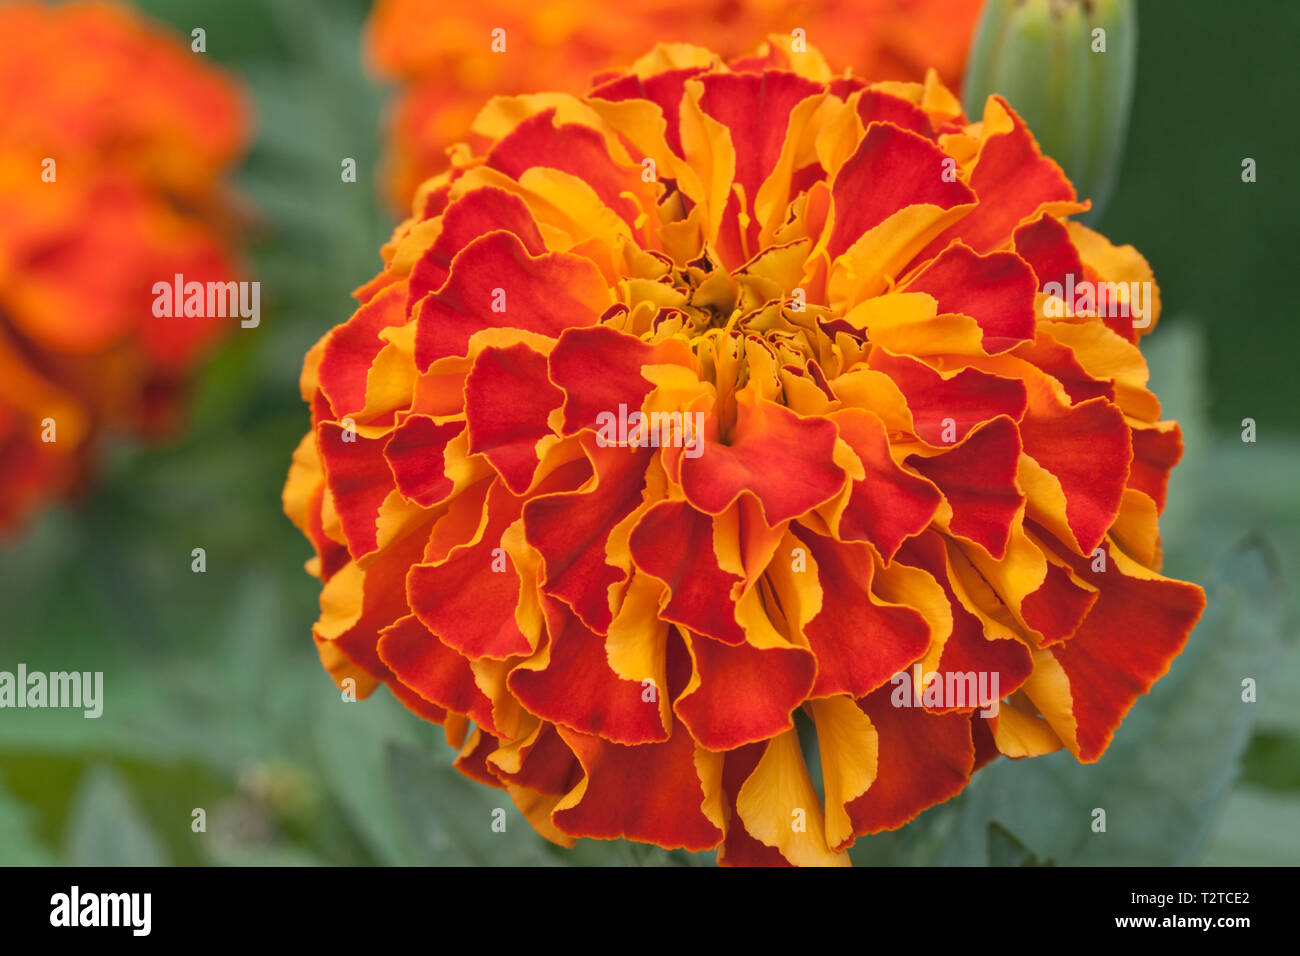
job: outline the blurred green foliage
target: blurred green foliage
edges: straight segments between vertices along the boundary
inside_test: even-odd
[[[348,706],[320,668],[309,634],[319,587],[302,569],[310,549],[280,512],[279,494],[291,451],[308,425],[296,381],[306,348],[350,312],[348,292],[378,270],[378,248],[391,229],[373,184],[385,94],[366,77],[357,48],[365,3],[229,0],[218,7],[195,0],[146,0],[140,5],[185,33],[205,27],[209,54],[245,78],[259,114],[257,140],[237,184],[260,215],[254,224],[250,266],[263,284],[263,318],[258,330],[237,330],[197,383],[190,426],[172,447],[110,446],[94,497],[38,517],[25,537],[0,549],[0,668],[104,670],[106,713],[96,721],[70,711],[0,711],[0,863],[353,864],[696,864],[712,858],[594,840],[562,852],[535,835],[503,794],[460,777],[439,728],[419,721],[385,693]],[[1182,14],[1210,4],[1144,2],[1138,97],[1127,162],[1102,230],[1147,252],[1165,289],[1166,322],[1148,344],[1155,389],[1187,433],[1188,457],[1174,476],[1164,526],[1168,572],[1207,584],[1211,608],[1169,676],[1137,704],[1099,765],[1081,768],[1064,756],[992,764],[962,795],[896,832],[861,840],[851,853],[858,863],[1293,863],[1300,858],[1300,662],[1292,644],[1298,607],[1287,583],[1300,578],[1300,444],[1279,427],[1294,405],[1296,378],[1269,378],[1290,357],[1287,345],[1278,266],[1283,210],[1295,211],[1295,187],[1285,184],[1282,91],[1252,59],[1258,49],[1294,70],[1281,44],[1294,33],[1252,12],[1213,8],[1221,24],[1198,35]],[[1257,444],[1209,423],[1212,410],[1223,423],[1249,414],[1261,423]],[[1240,184],[1238,152],[1260,159],[1260,184]],[[492,833],[488,824],[494,807],[507,809],[507,833]],[[1259,703],[1241,702],[1243,677],[1257,679]],[[356,159],[359,182],[340,182],[342,158]],[[1108,810],[1107,834],[1088,829],[1095,807]],[[191,549],[206,549],[207,573],[191,573]],[[196,808],[205,812],[206,833],[191,830]]]
[[[1228,427],[1249,416],[1274,435],[1300,432],[1300,376],[1296,375],[1294,284],[1297,268],[1296,222],[1300,220],[1300,179],[1296,167],[1300,137],[1292,118],[1300,74],[1294,39],[1300,34],[1300,5],[1291,0],[1251,0],[1229,4],[1218,0],[1139,0],[1138,75],[1126,149],[1118,184],[1097,227],[1116,243],[1132,243],[1149,259],[1160,287],[1166,313],[1201,323],[1208,346],[1208,408],[1214,422]],[[1257,162],[1257,182],[1242,182],[1242,161],[1247,157]]]

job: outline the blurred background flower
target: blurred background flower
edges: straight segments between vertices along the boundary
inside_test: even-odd
[[[68,491],[87,476],[96,434],[107,428],[155,436],[174,430],[188,376],[229,320],[154,316],[152,285],[180,273],[192,281],[232,280],[237,272],[230,201],[223,179],[249,137],[249,119],[240,86],[167,29],[153,25],[125,6],[93,1],[56,6],[21,1],[0,6],[0,255],[0,532],[42,499]]]
[[[304,631],[318,613],[319,584],[302,572],[311,550],[279,510],[285,455],[309,424],[297,389],[302,356],[349,305],[349,292],[374,275],[394,222],[370,185],[380,180],[380,141],[389,97],[369,79],[362,52],[368,0],[142,0],[136,5],[184,36],[205,27],[208,59],[243,77],[257,109],[259,134],[236,182],[266,218],[249,254],[264,288],[262,327],[233,335],[197,377],[189,427],[172,446],[109,445],[94,498],[78,513],[51,507],[32,521],[29,536],[0,549],[0,668],[104,670],[106,711],[97,721],[74,711],[0,711],[0,862],[338,863],[559,863],[546,842],[517,820],[502,834],[485,826],[501,797],[454,771],[441,729],[416,720],[385,691],[362,704],[343,704]],[[1300,854],[1300,674],[1293,581],[1300,575],[1300,430],[1300,376],[1294,375],[1293,222],[1300,218],[1300,181],[1288,173],[1297,134],[1285,118],[1300,82],[1300,63],[1291,50],[1300,21],[1295,5],[1243,5],[1227,16],[1220,0],[1144,0],[1132,118],[1113,197],[1095,229],[1142,250],[1160,283],[1163,319],[1143,346],[1165,417],[1180,421],[1188,451],[1172,478],[1162,526],[1166,574],[1206,584],[1208,610],[1168,676],[1135,705],[1103,759],[1080,769],[1067,753],[985,767],[964,794],[895,832],[864,838],[850,851],[856,862],[1290,863]],[[697,862],[694,856],[580,839],[567,863]],[[1062,826],[1063,813],[1085,819],[1097,805],[1111,810],[1108,835]],[[1242,158],[1258,160],[1258,182],[1241,182]],[[1257,704],[1241,702],[1243,678],[1257,681]],[[1241,420],[1257,420],[1258,441],[1243,443]],[[343,159],[355,159],[358,182],[340,181]],[[206,573],[191,571],[195,547],[207,550]],[[207,832],[192,830],[194,809],[206,809]]]

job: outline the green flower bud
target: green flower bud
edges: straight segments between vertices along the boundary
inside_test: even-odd
[[[967,115],[978,120],[988,94],[1001,94],[1032,130],[1044,152],[1060,163],[1081,196],[1094,202],[1088,220],[1097,219],[1113,187],[1122,156],[1136,72],[1137,34],[1136,2],[1129,0],[987,0],[964,76],[964,101]]]

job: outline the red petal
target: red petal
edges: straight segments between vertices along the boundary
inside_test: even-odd
[[[842,254],[860,236],[908,205],[925,203],[948,209],[975,201],[975,195],[960,179],[945,183],[943,175],[946,154],[926,138],[886,123],[871,125],[855,151],[837,173],[832,189],[836,217],[827,249],[832,258]]]
[[[522,494],[531,485],[539,460],[535,448],[537,441],[552,432],[547,423],[549,412],[561,403],[564,395],[548,379],[546,356],[521,343],[507,348],[487,347],[479,354],[465,384],[465,403],[470,453],[483,453],[514,494]]]
[[[504,786],[494,772],[494,768],[487,762],[487,757],[498,749],[500,742],[493,736],[480,730],[476,734],[473,749],[467,753],[462,753],[453,764],[457,770],[474,780],[500,789]]]
[[[651,346],[632,336],[603,325],[587,328],[566,330],[549,356],[549,369],[552,381],[565,391],[563,434],[572,434],[582,429],[598,428],[597,416],[603,412],[616,412],[621,404],[631,411],[640,410],[645,397],[654,386],[640,374],[643,365],[670,361],[665,346]]]
[[[1055,378],[1063,385],[1073,404],[1099,397],[1114,401],[1115,390],[1112,382],[1091,377],[1083,368],[1072,349],[1056,341],[1050,334],[1039,332],[1033,342],[1022,344],[1011,353],[1032,363]]]
[[[840,519],[838,538],[843,541],[869,541],[884,561],[890,561],[904,539],[928,527],[941,500],[941,495],[932,484],[902,469],[890,455],[888,435],[882,422],[875,415],[855,409],[848,409],[834,416],[840,435],[858,456],[866,472],[863,479],[854,481],[849,499]]]
[[[1026,390],[1022,381],[1002,377],[967,367],[948,379],[926,364],[907,356],[891,354],[881,347],[875,347],[868,358],[869,367],[889,375],[902,391],[912,415],[915,434],[930,445],[944,445],[962,441],[977,426],[1002,415],[1018,421],[1025,412],[1027,399]],[[950,437],[943,435],[950,421],[953,429]]]
[[[360,411],[365,407],[367,374],[373,361],[385,344],[379,337],[379,332],[388,327],[403,324],[406,320],[402,307],[402,288],[396,284],[387,287],[361,306],[347,322],[335,328],[326,341],[319,369],[319,387],[327,397],[335,414],[340,416]]]
[[[977,715],[972,715],[971,722],[972,737],[975,755],[972,773],[979,770],[1001,754],[988,721]]]
[[[680,109],[686,80],[703,72],[705,67],[692,67],[658,73],[643,79],[633,74],[627,74],[608,81],[592,89],[588,96],[616,101],[636,98],[650,100],[659,106],[666,122],[666,139],[671,149],[681,157],[683,153],[680,138]]]
[[[605,555],[609,532],[640,504],[646,469],[654,450],[598,446],[591,435],[583,443],[594,464],[597,485],[591,489],[534,497],[523,510],[527,542],[539,551],[543,560],[542,589],[570,605],[588,626],[603,633],[612,621],[607,588],[625,578],[624,572],[606,562]]]
[[[1010,241],[1017,226],[1045,203],[1076,200],[1075,190],[1058,165],[1043,155],[1023,122],[999,96],[998,101],[1009,112],[1013,125],[1012,130],[991,136],[983,145],[970,175],[970,185],[978,199],[977,206],[932,242],[914,261],[923,262],[943,249],[958,238],[977,251],[986,252],[1000,247]]]
[[[762,73],[710,73],[700,78],[705,90],[700,102],[702,110],[727,128],[736,151],[734,181],[742,186],[752,216],[759,188],[776,166],[785,142],[790,113],[799,102],[823,91],[822,85],[789,72],[766,71]]]
[[[1028,648],[1017,640],[988,638],[982,620],[966,609],[954,593],[949,575],[945,545],[938,534],[932,532],[909,542],[899,559],[928,571],[943,589],[953,614],[953,629],[945,643],[936,666],[936,681],[944,682],[945,695],[940,705],[929,709],[935,713],[940,713],[986,707],[1012,693],[1021,686],[1033,671],[1033,661]],[[955,675],[975,674],[978,683],[973,689],[965,682],[958,688]],[[946,689],[950,686],[949,675],[954,675],[952,690],[960,690],[961,701],[946,698]],[[985,698],[971,699],[967,692],[972,690],[977,697],[981,689],[989,694]]]
[[[1183,445],[1180,427],[1175,424],[1166,431],[1156,428],[1132,429],[1133,459],[1128,485],[1145,493],[1155,501],[1158,509],[1163,511],[1166,499],[1167,485],[1170,472],[1182,457]]]
[[[744,744],[767,739],[793,727],[792,712],[807,696],[813,685],[816,669],[813,654],[799,646],[758,648],[746,643],[730,646],[698,635],[688,639],[700,684],[675,702],[674,709],[693,737],[705,748],[714,751],[731,750]]]
[[[680,724],[675,727],[668,742],[628,747],[560,728],[560,734],[582,763],[586,776],[586,790],[574,806],[554,811],[552,820],[560,830],[573,836],[606,839],[623,838],[693,851],[716,847],[724,835],[700,809],[704,795],[694,763],[695,742]]]
[[[440,214],[446,210],[452,186],[450,181],[432,190],[426,195],[420,215],[421,220],[430,219]]]
[[[418,312],[415,356],[418,369],[425,372],[434,361],[448,355],[466,355],[471,335],[479,329],[505,327],[522,329],[556,337],[567,327],[594,325],[613,300],[593,261],[564,253],[549,253],[534,258],[515,234],[498,230],[476,239],[455,258],[450,276],[441,291],[424,298]],[[505,308],[494,312],[494,305]]]
[[[309,537],[321,561],[321,581],[325,582],[352,560],[347,548],[337,543],[325,534],[323,524],[322,505],[325,488],[323,482],[313,495],[309,504]]]
[[[671,599],[659,614],[663,618],[725,643],[737,645],[745,642],[744,632],[735,620],[732,587],[742,579],[719,568],[713,545],[713,520],[682,501],[663,501],[650,508],[641,518],[628,540],[632,556],[638,568],[666,582]]]
[[[629,192],[639,194],[647,190],[640,177],[640,169],[621,168],[610,156],[603,135],[591,126],[575,123],[555,124],[556,110],[551,108],[524,120],[493,146],[486,158],[486,165],[517,180],[529,168],[540,166],[572,174],[592,188],[604,204],[621,216],[630,225],[634,225],[640,213],[640,205],[622,194]]]
[[[493,766],[493,770],[500,779],[528,788],[538,793],[554,796],[561,796],[567,793],[581,781],[582,769],[576,757],[561,737],[554,725],[545,722],[534,743],[520,749],[523,757],[519,773],[509,774]]]
[[[705,513],[720,514],[745,491],[758,497],[769,527],[799,516],[830,499],[842,489],[845,475],[832,459],[837,430],[828,419],[803,418],[781,406],[761,399],[738,402],[739,420],[728,445],[706,435],[699,458],[680,457],[680,480],[689,501]]]
[[[393,696],[412,712],[423,719],[434,723],[441,724],[448,718],[446,710],[426,700],[413,691],[395,680],[389,682],[388,687]]]
[[[1015,424],[1008,418],[1000,417],[972,431],[962,443],[934,457],[908,456],[906,462],[937,485],[952,508],[953,516],[950,526],[952,532],[976,542],[999,560],[1003,557],[1013,521],[1024,499],[1015,482],[1021,445]]]
[[[380,553],[365,571],[362,584],[362,612],[354,624],[331,641],[351,662],[372,676],[389,684],[399,697],[400,686],[378,654],[377,647],[382,631],[408,614],[404,577],[405,569],[419,559],[423,546],[422,535],[412,533],[398,539]]]
[[[380,507],[387,496],[395,487],[393,475],[384,459],[384,447],[388,438],[367,438],[353,432],[351,441],[345,440],[346,428],[333,422],[322,422],[317,429],[320,451],[328,483],[350,551],[355,558],[374,552],[378,546],[377,520]]]
[[[1004,351],[1033,338],[1035,326],[1034,301],[1036,286],[1034,273],[1024,260],[1012,253],[994,253],[982,256],[960,243],[954,243],[928,264],[904,289],[908,292],[925,292],[937,300],[939,314],[958,313],[974,318],[983,330],[982,346],[989,352]]]
[[[1090,554],[1100,543],[1118,514],[1132,456],[1129,429],[1119,408],[1105,399],[1098,398],[1072,407],[1036,405],[1022,422],[1020,429],[1025,452],[1057,478],[1065,495],[1067,521],[1083,553]]]
[[[1037,287],[1040,291],[1049,283],[1055,282],[1065,286],[1067,275],[1073,275],[1079,282],[1084,274],[1084,268],[1078,252],[1069,237],[1068,231],[1061,221],[1050,215],[1043,215],[1033,222],[1020,226],[1014,233],[1015,251],[1031,265],[1037,280]]]
[[[526,709],[542,718],[575,730],[625,744],[637,744],[665,740],[667,733],[662,725],[657,695],[651,702],[642,698],[645,690],[641,682],[621,679],[609,666],[603,637],[592,632],[568,608],[556,601],[542,599],[549,635],[549,659],[542,670],[531,670],[524,666],[516,667],[508,678],[509,689]]]
[[[430,507],[444,500],[454,487],[453,481],[446,476],[444,455],[447,444],[463,430],[465,424],[457,422],[438,425],[429,416],[413,415],[406,418],[391,434],[384,447],[384,455],[395,477],[398,490],[408,499],[423,507]]]
[[[903,688],[886,686],[858,702],[875,727],[878,735],[878,757],[876,778],[866,793],[845,805],[856,833],[869,833],[900,827],[925,809],[951,798],[965,787],[973,771],[975,753],[970,729],[971,717],[962,714],[934,715],[919,706],[896,707],[891,702],[891,694],[910,687],[911,675],[902,674]]]
[[[415,616],[407,616],[396,622],[384,631],[378,643],[378,654],[400,682],[424,698],[447,710],[468,716],[493,734],[498,733],[492,718],[492,702],[477,686],[468,659],[441,642]]]
[[[518,196],[496,187],[485,187],[469,191],[447,208],[441,223],[441,230],[432,246],[423,253],[412,269],[409,281],[409,290],[405,305],[405,314],[409,316],[418,302],[428,293],[435,292],[443,286],[451,272],[452,259],[464,248],[479,237],[496,230],[505,230],[514,234],[532,256],[542,256],[546,251],[546,246],[527,206]]]
[[[1092,573],[1089,559],[1063,554],[1080,576],[1101,588],[1099,598],[1073,638],[1050,648],[1069,679],[1080,761],[1093,762],[1104,752],[1121,721],[1136,700],[1166,673],[1173,659],[1180,652],[1205,606],[1204,592],[1196,585],[1168,579],[1142,579],[1123,575],[1111,556],[1105,572]]]
[[[455,548],[438,564],[417,564],[411,568],[407,581],[411,609],[425,626],[451,648],[472,659],[487,657],[500,660],[512,656],[532,653],[532,648],[516,623],[515,610],[520,591],[519,577],[513,564],[506,557],[503,571],[494,571],[495,550],[501,547],[501,537],[518,516],[521,502],[495,481],[485,502],[489,522],[477,544]]]
[[[817,678],[809,696],[819,698],[847,692],[858,698],[875,690],[924,654],[930,642],[929,626],[923,616],[908,607],[886,606],[870,593],[875,564],[864,545],[839,543],[798,527],[794,531],[807,546],[817,566],[818,579],[822,589],[822,608],[804,629],[817,662]]]
[[[1076,584],[1064,569],[1049,561],[1045,580],[1039,588],[1024,599],[1020,608],[1021,616],[1026,624],[1043,635],[1044,647],[1072,636],[1097,600],[1097,593],[1088,591]]]
[[[875,122],[890,122],[902,128],[930,139],[934,139],[932,128],[928,115],[917,106],[900,97],[877,90],[865,90],[858,102],[857,111],[864,128]]]

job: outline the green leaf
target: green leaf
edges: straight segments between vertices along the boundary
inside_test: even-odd
[[[1261,724],[1253,739],[1244,759],[1244,771],[1243,782],[1266,790],[1291,791],[1300,795],[1300,735],[1277,733],[1266,730]],[[1261,719],[1265,713],[1261,707]]]
[[[542,839],[517,810],[506,792],[470,781],[448,764],[418,749],[395,742],[389,744],[387,756],[390,778],[402,818],[411,836],[410,845],[422,865],[536,865],[556,862],[545,853]]]
[[[1233,793],[1226,802],[1222,824],[1217,830],[1200,862],[1212,866],[1296,866],[1300,858],[1300,795],[1282,796],[1244,787]]]
[[[930,866],[935,864],[949,842],[954,839],[955,828],[960,820],[960,810],[966,798],[963,794],[924,812],[908,824],[898,829],[859,838],[849,850],[850,859],[854,866]],[[973,865],[985,862],[982,857],[968,861]]]
[[[279,842],[269,846],[259,847],[230,847],[222,845],[214,845],[209,851],[211,862],[216,865],[238,867],[302,867],[327,865],[327,861],[284,842]]]
[[[456,752],[445,744],[441,728],[419,720],[385,691],[363,701],[344,703],[336,690],[323,699],[319,710],[317,744],[327,785],[347,814],[352,826],[378,861],[390,865],[514,865],[565,862],[549,853],[546,844],[521,815],[505,791],[473,782],[451,767]],[[504,833],[493,829],[494,819],[505,823]]]
[[[988,826],[988,861],[990,866],[1036,866],[1051,865],[1050,861],[1043,861],[1035,854],[1008,829],[995,821],[991,821]]]
[[[67,863],[76,866],[158,866],[167,863],[162,845],[145,820],[120,775],[109,766],[96,766],[88,769],[73,800],[73,808],[65,840]]]
[[[35,813],[5,790],[0,777],[0,866],[6,867],[23,866],[52,866],[57,862],[53,854],[35,835]]]
[[[418,865],[421,860],[403,820],[391,782],[387,755],[390,744],[396,742],[418,747],[419,741],[415,734],[420,721],[384,690],[358,702],[344,702],[339,691],[331,688],[321,693],[315,725],[315,741],[326,784],[347,814],[349,821],[378,862],[389,865]]]

